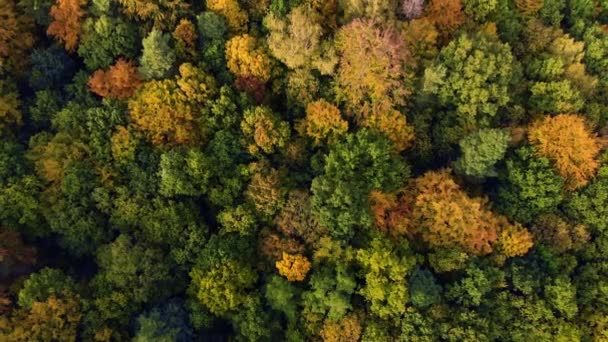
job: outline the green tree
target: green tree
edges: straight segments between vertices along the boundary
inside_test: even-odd
[[[415,307],[420,308],[424,308],[440,302],[443,290],[441,285],[437,283],[437,281],[430,271],[416,266],[412,272],[408,280],[409,296],[410,300]]]
[[[175,53],[170,46],[170,35],[154,28],[142,41],[143,48],[142,55],[140,59],[140,68],[139,70],[144,79],[159,79],[168,77],[174,65],[176,58]]]
[[[139,39],[136,31],[133,26],[117,17],[111,17],[104,15],[96,19],[90,18],[85,21],[83,27],[83,34],[78,49],[78,55],[84,59],[85,64],[90,70],[101,69],[106,69],[114,62],[117,57],[122,56],[128,59],[134,59],[137,53],[137,47]],[[153,49],[148,47],[150,53]],[[147,61],[149,62],[149,56]]]
[[[373,217],[370,210],[368,198],[372,190],[378,190],[388,192],[393,191],[403,185],[409,173],[408,167],[400,157],[394,154],[392,144],[385,138],[365,129],[353,134],[348,135],[342,140],[331,147],[329,153],[324,159],[323,173],[315,178],[312,183],[312,206],[313,214],[317,215],[322,226],[327,226],[333,236],[349,238],[354,235],[356,227],[369,228],[373,222]]]
[[[384,320],[398,320],[405,311],[408,300],[407,276],[415,264],[415,259],[407,243],[403,242],[396,244],[385,238],[373,238],[368,248],[362,249],[357,252],[357,259],[363,270],[365,285],[358,292],[366,298],[370,306],[371,313]]]
[[[31,309],[34,302],[45,302],[49,297],[54,296],[58,298],[75,295],[77,293],[76,284],[72,278],[64,274],[61,270],[49,268],[44,268],[36,273],[31,274],[23,284],[23,288],[19,291],[18,300],[19,305],[24,308]]]
[[[514,70],[514,61],[509,46],[501,42],[494,37],[481,33],[472,35],[463,33],[442,49],[434,64],[425,71],[425,78],[430,72],[444,76],[431,82],[425,80],[425,90],[436,96],[440,104],[446,108],[455,110],[460,124],[466,127],[480,127],[487,126],[496,115],[500,109],[505,107],[510,101],[509,92]]]
[[[529,223],[539,215],[555,212],[559,204],[564,200],[564,181],[553,168],[550,160],[543,157],[538,157],[530,146],[522,146],[506,157],[506,167],[499,177],[500,182],[497,191],[497,205],[500,210],[513,220],[523,223]]]
[[[505,130],[489,129],[482,129],[469,135],[460,141],[461,155],[454,165],[456,172],[467,176],[480,178],[497,175],[494,167],[497,162],[503,159],[511,136]]]

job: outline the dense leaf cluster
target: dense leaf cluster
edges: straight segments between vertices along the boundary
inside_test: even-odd
[[[0,341],[479,341],[608,341],[608,152],[608,2],[603,0],[0,0]]]

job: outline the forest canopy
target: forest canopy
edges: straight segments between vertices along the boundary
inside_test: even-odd
[[[326,342],[459,341],[608,341],[608,5],[604,0],[0,0],[0,341],[322,341]]]

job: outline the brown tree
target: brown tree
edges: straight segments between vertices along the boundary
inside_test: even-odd
[[[100,70],[95,71],[89,81],[88,85],[92,92],[93,92],[100,96],[115,99],[126,99],[132,96],[142,83],[137,72],[137,68],[132,62],[119,58],[117,62],[106,71]]]
[[[86,0],[57,0],[56,4],[51,7],[51,15],[54,19],[48,27],[47,34],[54,36],[55,38],[64,43],[65,49],[70,52],[74,51],[77,46],[81,30],[82,19],[86,12],[83,8],[86,4]]]

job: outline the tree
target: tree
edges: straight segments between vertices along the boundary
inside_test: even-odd
[[[496,204],[499,209],[511,219],[525,224],[530,223],[540,215],[555,212],[558,206],[564,199],[564,180],[557,174],[548,158],[537,156],[531,146],[522,146],[506,157],[506,169],[500,173]]]
[[[424,308],[440,302],[443,289],[441,285],[437,284],[436,280],[432,273],[427,270],[416,266],[410,276],[408,285],[409,289],[409,298],[413,305],[418,308]]]
[[[403,0],[401,3],[400,11],[408,20],[417,19],[421,17],[423,13],[425,2],[424,0]]]
[[[608,210],[606,203],[608,203],[608,175],[605,165],[600,170],[598,177],[592,181],[589,185],[572,194],[566,203],[565,211],[575,222],[579,222],[588,226],[591,232],[604,233],[608,227],[608,221],[606,221]]]
[[[257,274],[248,263],[252,251],[246,240],[232,234],[220,236],[216,235],[211,237],[200,254],[190,274],[192,281],[188,292],[194,297],[212,313],[218,315],[225,315],[245,303],[248,297],[247,291],[253,287],[257,279]]]
[[[97,19],[89,18],[84,22],[82,29],[83,32],[78,49],[78,55],[83,58],[86,66],[92,70],[96,69],[107,68],[118,58],[120,60],[126,58],[130,60],[134,59],[138,52],[137,47],[140,39],[135,27],[131,24],[118,17],[112,17],[103,15]]]
[[[158,79],[165,78],[170,73],[176,58],[175,53],[169,44],[171,36],[154,28],[142,42],[143,50],[140,60],[140,66],[139,71],[145,80],[152,79]]]
[[[465,127],[472,127],[487,126],[498,111],[509,103],[509,92],[513,71],[513,58],[508,45],[504,44],[492,37],[480,33],[473,35],[464,33],[443,48],[433,65],[425,70],[425,90],[436,96],[440,104],[455,110],[459,123]],[[428,73],[434,73],[444,76],[436,81],[428,81]]]
[[[439,248],[460,248],[466,252],[475,255],[484,255],[492,252],[495,244],[503,232],[514,229],[507,219],[491,212],[487,207],[485,199],[469,197],[451,177],[447,170],[438,172],[432,171],[413,181],[414,193],[411,225],[415,232],[421,235],[422,239],[432,247]],[[532,246],[525,244],[528,248],[521,247],[526,250]]]
[[[487,17],[493,14],[496,9],[498,1],[496,0],[464,0],[464,12],[468,17],[472,17],[475,21],[481,22],[485,21]]]
[[[356,18],[366,18],[381,22],[394,20],[397,12],[397,0],[338,0],[339,9],[343,11],[342,17],[341,19],[342,23],[347,23]]]
[[[362,330],[361,325],[357,316],[353,314],[351,314],[336,322],[330,321],[326,321],[320,334],[324,342],[339,342],[358,341]]]
[[[459,143],[462,155],[455,163],[455,172],[468,176],[480,178],[497,175],[494,166],[498,161],[502,160],[506,152],[508,144],[510,140],[510,136],[505,130],[489,129],[482,129],[469,135],[463,139]]]
[[[46,302],[51,296],[58,298],[70,297],[76,294],[76,285],[72,278],[64,274],[61,270],[48,268],[44,268],[38,272],[31,274],[23,284],[23,288],[18,292],[19,306],[30,310],[35,302]]]
[[[59,299],[54,296],[50,296],[46,301],[32,303],[31,309],[20,309],[10,317],[7,326],[0,327],[0,338],[8,342],[19,341],[75,341],[77,336],[77,328],[80,323],[82,315],[80,301],[76,298]]]
[[[314,245],[322,236],[327,234],[327,229],[321,225],[315,215],[312,214],[311,201],[310,193],[305,190],[297,189],[289,192],[286,202],[281,211],[276,218],[277,228],[286,235],[298,237],[302,239],[309,245]]]
[[[311,267],[311,264],[305,256],[301,255],[291,255],[283,252],[282,261],[277,261],[275,265],[279,274],[287,278],[287,280],[291,282],[298,281],[303,281]]]
[[[137,70],[133,63],[120,58],[107,71],[99,70],[95,71],[91,77],[88,84],[91,91],[101,96],[116,99],[126,99],[132,96],[139,87],[141,83]]]
[[[313,214],[318,216],[320,224],[327,227],[333,236],[349,238],[353,236],[356,227],[367,228],[371,227],[373,220],[368,201],[368,196],[372,190],[393,191],[402,185],[408,175],[409,171],[402,159],[394,154],[392,144],[385,138],[364,129],[356,133],[348,135],[338,143],[330,147],[330,151],[324,162],[324,173],[316,177],[312,183],[312,202]]]
[[[325,33],[320,23],[306,6],[300,6],[293,9],[288,15],[286,20],[279,19],[272,11],[264,20],[264,24],[270,31],[267,42],[270,50],[274,56],[286,65],[291,69],[304,68],[307,70],[316,69],[323,74],[328,75],[333,74],[337,59],[335,50],[328,40],[324,39]]]
[[[398,111],[393,109],[392,109],[380,114],[371,114],[362,125],[383,134],[392,142],[396,152],[401,152],[409,147],[414,139],[414,128],[410,125],[408,123],[405,115]]]
[[[577,112],[582,108],[584,104],[579,92],[573,88],[570,82],[566,80],[562,81],[554,82],[538,82],[532,85],[530,89],[531,94],[529,102],[532,108],[543,113],[572,113]]]
[[[246,109],[243,115],[243,120],[241,123],[241,130],[246,138],[251,142],[248,147],[249,152],[253,154],[261,152],[270,154],[274,152],[279,148],[284,147],[288,140],[291,134],[289,123],[283,120],[268,107],[262,106]]]
[[[228,69],[237,76],[246,77],[251,76],[259,79],[263,82],[270,80],[271,64],[271,59],[267,56],[265,52],[258,44],[255,38],[248,34],[242,34],[231,38],[226,44],[225,51]]]
[[[562,114],[553,117],[549,116],[534,123],[529,130],[528,137],[537,154],[552,160],[558,172],[565,180],[566,188],[570,190],[578,188],[588,183],[589,179],[593,177],[598,167],[596,157],[600,150],[599,142],[586,126],[584,118],[570,114]]]
[[[415,259],[409,248],[408,244],[403,242],[396,244],[385,238],[373,238],[368,247],[357,251],[357,260],[363,270],[365,285],[358,292],[366,298],[370,306],[370,312],[380,318],[386,320],[397,320],[405,311],[408,294],[406,277],[415,264]]]
[[[86,0],[57,0],[56,4],[51,7],[50,12],[53,20],[48,27],[47,34],[52,35],[64,44],[66,50],[72,52],[76,49],[81,32],[81,20],[85,13],[86,12],[82,9],[86,4]]]
[[[405,106],[405,100],[410,93],[408,69],[409,52],[403,43],[401,34],[392,28],[378,27],[373,21],[357,19],[339,30],[336,37],[336,46],[341,57],[336,78],[337,84],[336,92],[340,101],[344,102],[348,111],[348,115],[356,118],[361,121],[372,114],[381,115],[395,106]]]
[[[201,141],[205,135],[204,126],[201,125],[201,111],[212,97],[217,94],[214,78],[189,64],[182,64],[179,69],[180,74],[175,79],[155,80],[144,83],[140,90],[129,102],[129,110],[131,118],[136,127],[144,132],[144,135],[156,145],[165,145],[194,144]]]
[[[427,17],[431,18],[434,22],[442,36],[445,39],[449,37],[462,25],[463,25],[466,19],[463,12],[462,0],[431,0],[425,10]]]
[[[182,302],[178,300],[171,300],[161,305],[157,306],[152,309],[140,315],[137,320],[138,328],[136,336],[133,340],[134,342],[159,341],[168,341],[184,342],[190,340],[193,336],[193,332],[188,323],[188,314],[184,307]]]
[[[130,236],[122,234],[111,243],[100,247],[97,253],[97,263],[100,269],[91,283],[95,294],[93,303],[95,308],[95,314],[100,316],[104,321],[113,320],[122,325],[126,324],[131,316],[141,308],[142,304],[149,302],[153,298],[161,299],[171,294],[173,287],[177,280],[171,272],[171,267],[165,258],[164,254],[160,249],[148,246],[140,242],[134,242]]]
[[[297,301],[300,294],[300,290],[288,281],[281,277],[273,275],[265,286],[265,297],[272,308],[285,314],[289,321],[294,322],[296,321],[297,313]]]
[[[176,27],[172,34],[173,38],[175,39],[176,45],[176,49],[177,55],[190,60],[194,60],[197,55],[197,50],[196,52],[198,36],[194,25],[191,21],[186,19],[182,19]]]
[[[339,109],[332,104],[323,99],[308,103],[306,110],[306,117],[301,121],[299,123],[297,129],[303,134],[313,138],[316,145],[320,144],[324,141],[334,141],[344,135],[348,130],[348,123],[341,117]]]
[[[24,65],[26,53],[34,44],[35,39],[31,31],[33,24],[31,19],[18,13],[14,1],[3,1],[0,5],[0,20],[4,24],[0,30],[0,75],[4,74],[12,69],[21,70]]]
[[[228,26],[232,32],[240,32],[245,31],[247,27],[248,19],[247,12],[244,11],[237,0],[207,0],[206,2],[208,10],[212,12],[216,13],[225,17]]]
[[[156,26],[162,27],[175,22],[176,18],[186,10],[190,5],[181,0],[117,0],[122,6],[125,13],[130,16],[145,20],[152,19]]]

